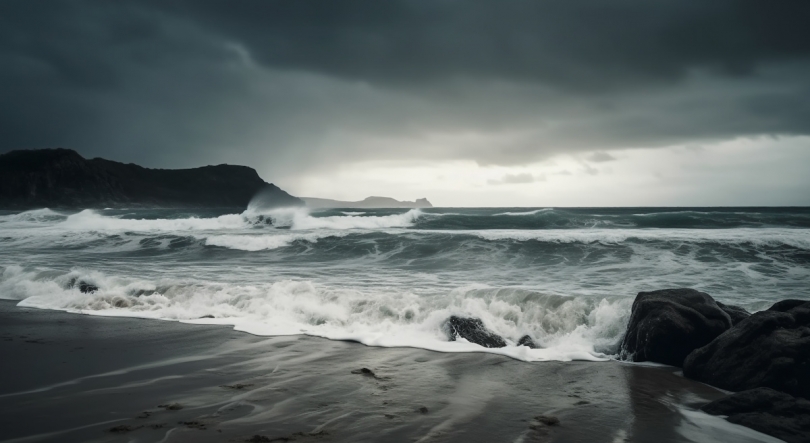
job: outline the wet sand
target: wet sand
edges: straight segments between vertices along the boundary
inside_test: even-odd
[[[486,353],[448,354],[409,348],[373,348],[350,342],[333,341],[307,336],[257,337],[220,326],[193,325],[162,321],[90,316],[15,307],[14,302],[0,301],[0,442],[243,442],[247,441],[354,442],[372,441],[401,442],[772,442],[780,441],[697,411],[698,406],[724,395],[720,390],[682,378],[676,368],[609,362],[560,362],[528,363]],[[542,415],[556,417],[560,423],[549,425],[534,418]],[[369,367],[375,375],[355,373]]]

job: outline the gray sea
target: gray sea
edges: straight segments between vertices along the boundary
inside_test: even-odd
[[[18,300],[22,306],[108,316],[153,318],[198,323],[233,325],[238,330],[257,335],[304,334],[386,347],[410,346],[445,352],[494,352],[527,361],[556,360],[601,360],[614,358],[636,292],[675,287],[691,287],[708,293],[720,301],[756,312],[783,298],[810,298],[810,208],[455,208],[364,210],[249,209],[245,210],[133,209],[66,211],[44,209],[22,212],[0,211],[0,298]],[[463,340],[449,342],[441,326],[450,315],[475,316],[512,345],[502,349],[486,349]],[[514,345],[524,334],[530,334],[542,349]]]

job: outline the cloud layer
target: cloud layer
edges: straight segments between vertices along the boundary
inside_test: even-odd
[[[806,24],[810,3],[799,0],[780,2],[742,0],[622,1],[347,1],[268,2],[262,1],[100,1],[0,3],[0,150],[54,146],[73,147],[87,156],[100,156],[152,166],[179,167],[224,162],[254,165],[270,180],[294,182],[296,175],[321,173],[362,161],[471,161],[484,167],[517,167],[564,155],[578,155],[594,165],[612,165],[613,150],[681,145],[708,145],[745,137],[810,135],[810,32]],[[493,181],[528,184],[522,172],[512,171]]]

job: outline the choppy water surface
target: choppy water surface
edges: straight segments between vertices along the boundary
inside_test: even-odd
[[[779,298],[810,298],[810,208],[536,208],[308,211],[303,209],[249,210],[241,213],[205,210],[108,210],[67,213],[45,209],[23,212],[0,211],[0,297],[21,300],[20,305],[113,316],[132,316],[235,325],[237,329],[260,335],[307,334],[336,339],[350,339],[377,346],[412,346],[450,352],[483,351],[477,344],[447,341],[440,326],[450,314],[479,316],[488,327],[513,342],[528,333],[545,349],[512,346],[492,351],[525,360],[604,359],[612,353],[624,330],[634,295],[639,291],[675,287],[694,287],[723,301],[753,310],[763,309]],[[81,281],[100,287],[96,293],[82,294],[76,286]]]

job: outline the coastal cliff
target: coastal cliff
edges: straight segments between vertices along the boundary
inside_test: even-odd
[[[425,198],[418,199],[414,201],[399,201],[389,197],[384,197],[372,196],[360,201],[342,201],[329,199],[308,197],[302,197],[308,207],[321,209],[322,208],[365,209],[380,208],[433,208],[432,204]]]
[[[154,169],[97,158],[85,159],[74,150],[61,149],[19,150],[0,155],[0,207],[19,209],[48,207],[55,208],[149,207],[245,207],[258,192],[274,206],[302,206],[304,202],[262,179],[254,169],[245,166],[225,165],[207,166],[189,169]]]

